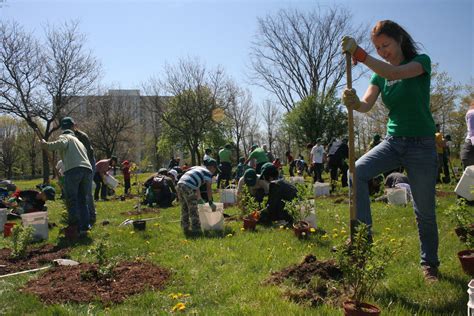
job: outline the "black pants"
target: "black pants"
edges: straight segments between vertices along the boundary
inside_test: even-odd
[[[232,168],[231,163],[227,162],[222,162],[219,167],[221,171],[220,172],[217,178],[217,188],[220,188],[221,181],[225,181],[224,187],[227,187],[229,184],[232,172]]]
[[[313,182],[324,182],[322,178],[323,166],[323,164],[321,163],[314,163],[312,167],[313,178]]]
[[[437,181],[440,182],[441,182],[441,174],[443,171],[444,175],[443,182],[445,183],[449,183],[450,181],[450,175],[448,163],[448,158],[446,153],[438,153],[438,174]]]
[[[96,185],[95,191],[94,194],[94,199],[97,200],[99,199],[99,193],[100,191],[101,199],[105,200],[107,197],[107,187],[102,178],[100,175],[100,173],[96,172],[94,175],[94,179],[93,179]]]
[[[131,185],[130,184],[130,179],[124,179],[124,192],[125,194],[129,194],[130,193],[130,189]]]
[[[465,141],[461,148],[461,151],[460,156],[463,166],[464,169],[468,167],[469,166],[474,165],[474,147],[469,140]]]
[[[330,171],[331,179],[331,180],[336,181],[338,180],[338,171],[339,169],[342,175],[341,179],[341,183],[342,187],[348,187],[347,176],[348,165],[341,159],[335,159],[330,157],[328,163],[328,167]]]

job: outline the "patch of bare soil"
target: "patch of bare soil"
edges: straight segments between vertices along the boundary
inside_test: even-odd
[[[163,289],[171,274],[169,270],[160,267],[146,262],[121,262],[114,268],[110,278],[99,277],[98,268],[96,264],[83,263],[76,266],[59,266],[52,268],[44,273],[37,279],[29,281],[21,291],[37,295],[41,301],[50,304],[71,302],[80,303],[85,303],[93,301],[99,301],[107,305],[113,303],[119,303],[123,301],[128,297],[135,294],[141,293],[149,289],[159,290]]]
[[[449,192],[443,191],[436,191],[436,196],[441,197],[451,196],[455,196],[456,194],[455,192],[447,191]]]
[[[285,290],[285,296],[298,303],[306,305],[315,306],[324,303],[334,304],[343,295],[343,291],[339,289],[343,286],[337,286],[343,275],[342,272],[336,264],[334,260],[329,260],[321,261],[317,260],[315,256],[310,254],[305,257],[302,263],[290,266],[280,271],[274,273],[264,282],[267,284],[279,285],[288,281],[292,284],[294,288]]]
[[[51,264],[54,259],[65,258],[69,258],[69,253],[70,249],[66,248],[61,248],[55,245],[47,244],[38,248],[30,247],[27,252],[27,257],[20,259],[11,259],[11,249],[6,248],[0,249],[0,275],[23,271],[42,267],[48,264]]]
[[[141,208],[140,212],[139,212],[136,210],[124,212],[119,213],[122,215],[127,215],[131,216],[145,214],[158,214],[162,211],[161,210],[157,208],[153,208],[148,207],[144,208]]]

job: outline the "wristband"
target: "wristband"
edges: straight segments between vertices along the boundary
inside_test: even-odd
[[[368,54],[367,55],[366,51],[359,46],[358,45],[353,55],[354,58],[359,62],[365,62],[366,59]]]

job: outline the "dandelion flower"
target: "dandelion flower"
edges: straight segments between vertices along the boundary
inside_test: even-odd
[[[336,234],[335,232],[333,235],[333,238],[337,238],[338,236],[337,232]]]
[[[240,228],[241,231],[245,231],[245,228],[243,227]]]
[[[344,230],[343,228],[340,233],[343,234],[347,233],[346,232],[345,228]]]
[[[234,234],[229,234],[225,237],[232,237],[233,235]]]
[[[152,226],[158,227],[159,225],[159,223],[156,223]]]
[[[393,238],[389,240],[391,241],[389,242],[393,242],[392,243],[397,241],[395,240],[397,239]]]
[[[151,244],[150,243],[148,240],[144,242],[147,244]]]
[[[185,259],[189,259],[190,258],[189,255],[185,255],[184,258]]]
[[[287,250],[292,250],[292,247],[287,247]]]
[[[326,239],[330,237],[326,234],[323,234],[325,235],[321,236],[322,239]]]
[[[172,312],[180,311],[184,311],[186,307],[184,303],[180,302],[178,303],[172,308]]]
[[[386,231],[390,231],[392,229],[388,227],[385,228]]]
[[[310,229],[311,234],[312,233],[316,232],[316,229],[312,227]]]

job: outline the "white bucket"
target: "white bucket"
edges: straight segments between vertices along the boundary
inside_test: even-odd
[[[469,296],[469,300],[467,304],[468,308],[467,309],[467,315],[470,316],[474,316],[474,279],[472,279],[468,284],[468,288],[467,292]]]
[[[33,238],[37,240],[48,239],[48,221],[47,212],[35,212],[31,213],[21,214],[22,222],[23,226],[32,226],[34,229]]]
[[[233,204],[237,203],[237,189],[236,189],[232,187],[227,187],[229,188],[223,189],[221,190],[220,195],[220,199],[222,203],[229,204]]]
[[[300,176],[296,176],[294,177],[289,177],[288,181],[291,183],[296,184],[304,184],[305,182],[304,177]]]
[[[205,231],[212,230],[223,230],[224,226],[223,207],[223,203],[213,203],[216,207],[216,211],[213,212],[210,206],[206,203],[207,204],[198,204],[198,212],[201,225],[201,229]]]
[[[405,188],[387,188],[387,195],[388,203],[394,205],[406,205],[408,201],[407,200],[407,192]]]
[[[330,194],[330,185],[329,183],[325,183],[315,182],[313,186],[313,191],[315,196],[326,196]]]
[[[468,166],[463,173],[463,174],[454,191],[458,195],[464,198],[469,201],[470,201],[474,200],[474,196],[472,192],[474,189],[474,166]]]
[[[0,211],[0,232],[3,232],[4,226],[7,220],[7,209],[5,208],[1,208]]]
[[[118,186],[119,182],[119,181],[112,176],[108,174],[105,174],[104,179],[105,184],[109,187],[113,189],[114,189]]]

